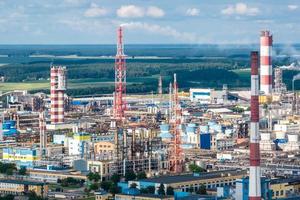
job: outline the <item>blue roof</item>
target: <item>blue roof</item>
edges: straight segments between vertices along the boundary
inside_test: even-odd
[[[84,101],[72,101],[72,105],[79,105],[77,106],[82,105],[86,105],[90,102]]]

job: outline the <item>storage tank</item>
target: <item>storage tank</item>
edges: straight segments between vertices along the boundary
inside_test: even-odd
[[[200,132],[203,133],[208,133],[209,129],[208,125],[200,125]]]
[[[261,140],[264,141],[270,141],[271,140],[271,136],[270,133],[261,133]]]
[[[281,139],[285,139],[286,137],[286,133],[284,132],[276,132],[276,139],[280,139],[279,140]]]
[[[288,137],[288,142],[298,142],[298,135],[294,134],[289,134]]]

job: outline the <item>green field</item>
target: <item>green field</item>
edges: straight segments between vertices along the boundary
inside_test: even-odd
[[[4,91],[21,90],[29,90],[27,91],[35,90],[50,89],[50,83],[47,81],[36,81],[32,82],[26,82],[16,83],[12,82],[4,83],[0,83],[0,90],[6,92]],[[80,89],[78,88],[94,87],[109,86],[115,84],[112,82],[97,81],[77,80],[73,80],[75,81],[70,80],[68,83],[68,88],[72,89],[73,88]]]
[[[32,90],[45,89],[50,88],[50,84],[49,82],[41,81],[39,82],[27,82],[15,83],[11,82],[7,83],[0,83],[0,91],[4,91],[4,92],[8,91],[17,90]]]
[[[0,83],[0,91],[7,92],[7,91],[20,90],[26,90],[30,91],[35,90],[45,90],[50,89],[50,82],[46,80],[42,80],[44,81],[13,82],[8,82]],[[68,80],[67,85],[68,89],[78,89],[93,88],[111,87],[115,86],[113,80],[103,79],[99,79],[87,78],[85,79],[74,79]],[[151,77],[135,78],[131,78],[127,79],[127,85],[136,84],[141,84],[147,82],[149,83],[154,81],[157,82],[158,78],[155,76],[149,76]]]

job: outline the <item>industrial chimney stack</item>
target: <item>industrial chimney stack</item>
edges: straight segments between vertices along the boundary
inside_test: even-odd
[[[51,75],[50,79],[51,89],[50,93],[51,92],[50,96],[51,100],[51,123],[54,124],[59,123],[63,123],[64,121],[64,96],[66,89],[66,67],[60,66],[51,66]]]
[[[260,43],[260,91],[264,92],[266,95],[270,95],[272,92],[272,45],[273,41],[272,36],[269,31],[263,31],[261,32]]]
[[[261,180],[260,159],[260,155],[259,142],[260,138],[259,131],[259,87],[258,64],[258,52],[254,51],[256,52],[251,52],[251,121],[250,144],[250,166],[249,189],[249,200],[261,200]]]

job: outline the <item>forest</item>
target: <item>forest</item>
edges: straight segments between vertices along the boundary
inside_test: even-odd
[[[188,48],[187,46],[136,46],[128,48],[129,55],[126,60],[127,72],[127,93],[142,93],[157,92],[158,80],[160,74],[163,78],[163,89],[167,92],[169,84],[172,80],[173,74],[177,73],[180,90],[187,90],[192,87],[222,88],[223,84],[227,84],[229,88],[240,89],[245,88],[250,86],[250,73],[248,69],[250,65],[249,55],[250,51],[250,47],[230,47],[222,49],[210,46],[206,48],[205,46]],[[114,59],[110,56],[114,51],[114,46],[102,46],[97,55],[95,46],[89,47],[81,47],[74,46],[73,52],[70,47],[34,47],[25,49],[21,47],[12,48],[11,46],[4,48],[0,46],[0,53],[8,55],[0,57],[0,76],[4,77],[5,82],[0,84],[0,90],[5,91],[12,90],[18,88],[27,89],[32,93],[40,91],[49,93],[49,88],[50,64],[67,66],[68,89],[67,93],[72,96],[102,94],[110,94],[114,89]],[[299,71],[285,70],[283,74],[283,79],[290,89],[292,77]],[[273,66],[288,65],[293,61],[289,58],[273,59]],[[295,89],[300,89],[300,84],[296,82]],[[34,57],[37,53],[46,55]],[[67,57],[74,54],[75,58]],[[140,58],[141,54],[146,56]],[[51,57],[47,54],[53,54]]]

